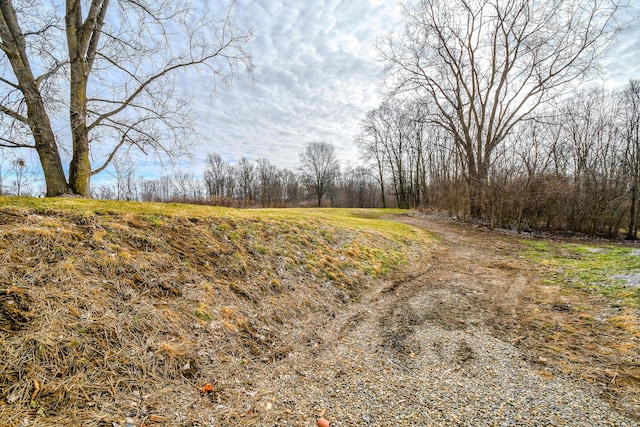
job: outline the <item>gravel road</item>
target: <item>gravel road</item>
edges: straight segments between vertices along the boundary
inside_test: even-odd
[[[524,289],[528,278],[521,270],[512,266],[499,238],[492,242],[495,251],[487,251],[486,243],[479,246],[466,237],[463,230],[440,227],[436,222],[423,223],[440,238],[430,260],[423,260],[413,277],[373,291],[350,311],[338,316],[315,335],[316,339],[303,343],[284,360],[260,373],[251,405],[259,416],[252,417],[254,425],[314,426],[318,415],[331,420],[331,426],[638,426],[635,421],[616,411],[598,397],[596,387],[578,379],[559,375],[547,368],[544,358],[532,364],[513,344],[497,338],[490,325],[490,309],[478,301],[508,301]]]

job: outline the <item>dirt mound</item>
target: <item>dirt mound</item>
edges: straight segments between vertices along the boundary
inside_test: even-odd
[[[363,227],[353,227],[303,215],[235,214],[228,210],[190,216],[147,212],[129,213],[122,209],[37,209],[7,206],[0,208],[0,399],[0,425],[49,425],[120,426],[167,422],[172,425],[232,424],[241,405],[250,386],[252,368],[286,358],[293,344],[312,340],[314,331],[358,298],[374,278],[401,262],[412,244]]]

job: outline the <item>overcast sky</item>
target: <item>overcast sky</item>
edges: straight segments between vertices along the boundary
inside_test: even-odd
[[[359,132],[359,124],[365,113],[379,104],[383,65],[379,62],[373,44],[374,40],[397,28],[401,18],[399,3],[395,0],[326,0],[310,2],[298,0],[237,0],[234,12],[234,22],[240,28],[253,27],[255,37],[248,46],[255,65],[253,80],[246,77],[234,82],[231,90],[221,89],[212,97],[207,75],[199,75],[192,86],[193,110],[197,117],[198,131],[203,137],[196,148],[194,169],[209,152],[219,153],[226,161],[234,162],[243,157],[253,160],[266,158],[280,167],[295,168],[299,162],[299,154],[308,142],[323,140],[335,144],[341,163],[358,162],[358,153],[352,138]]]
[[[360,130],[359,125],[366,112],[380,104],[383,65],[377,59],[374,40],[401,28],[401,7],[398,0],[317,0],[313,2],[298,0],[236,0],[234,21],[239,28],[253,27],[255,37],[248,46],[256,66],[252,81],[247,78],[236,81],[230,90],[220,90],[212,98],[206,75],[194,76],[192,90],[194,112],[197,118],[197,130],[203,137],[195,148],[192,170],[199,171],[207,153],[218,153],[227,161],[234,162],[243,157],[250,159],[266,158],[280,167],[295,168],[306,143],[321,140],[334,143],[342,164],[358,163],[359,157],[353,140]],[[605,79],[621,86],[631,78],[640,78],[640,32],[636,28],[627,31],[611,52]]]

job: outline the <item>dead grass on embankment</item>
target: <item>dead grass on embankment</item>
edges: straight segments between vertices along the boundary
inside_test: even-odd
[[[104,202],[73,199],[0,198],[0,426],[125,426],[129,417],[138,425],[235,425],[243,415],[237,411],[250,388],[252,367],[284,359],[295,343],[312,342],[314,331],[360,296],[373,280],[390,272],[429,239],[423,232],[408,226],[380,220],[381,211],[333,210],[237,210],[170,205]],[[202,386],[212,384],[211,393],[201,394]]]

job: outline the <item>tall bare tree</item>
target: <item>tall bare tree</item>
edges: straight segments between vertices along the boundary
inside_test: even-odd
[[[207,157],[207,161],[204,173],[204,178],[207,189],[208,195],[211,198],[222,198],[226,196],[225,188],[230,172],[230,165],[222,159],[221,155],[216,153],[210,153]]]
[[[168,154],[189,130],[188,109],[175,90],[181,71],[194,67],[210,73],[212,82],[228,83],[237,76],[241,67],[251,68],[250,56],[244,48],[252,33],[236,31],[231,21],[231,5],[225,10],[217,11],[223,18],[214,19],[207,11],[193,10],[190,2],[171,0],[65,0],[2,0],[0,7],[0,145],[7,147],[29,147],[37,151],[45,178],[48,196],[56,196],[68,192],[90,196],[90,177],[105,169],[123,147],[134,145],[144,152],[155,149]],[[57,135],[53,124],[62,122],[61,112],[67,110],[68,131]],[[61,151],[71,153],[67,182]]]
[[[339,164],[335,152],[335,146],[328,142],[321,141],[308,143],[304,151],[300,155],[302,178],[303,180],[315,195],[318,207],[322,205],[322,199],[339,173]]]
[[[386,168],[387,162],[386,153],[384,148],[387,137],[387,132],[386,123],[380,120],[380,110],[384,107],[382,106],[368,112],[362,123],[362,133],[356,139],[364,160],[371,165],[372,170],[375,170],[375,176],[380,188],[381,199],[383,208],[387,208],[386,193]]]
[[[234,166],[240,199],[242,200],[244,205],[249,205],[253,202],[255,195],[255,187],[256,178],[255,165],[248,160],[249,159],[242,157]]]
[[[262,207],[275,207],[280,198],[280,194],[282,193],[282,185],[279,174],[278,168],[266,158],[259,158],[256,162],[257,190],[259,194],[260,202]]]
[[[615,19],[623,0],[414,0],[405,5],[406,29],[400,38],[390,37],[379,45],[380,54],[387,62],[390,83],[396,92],[408,91],[428,98],[436,108],[433,121],[439,124],[449,133],[464,155],[470,194],[471,215],[481,216],[485,213],[484,198],[493,152],[518,122],[531,118],[537,107],[566,90],[575,82],[586,76],[609,46],[619,28]]]
[[[631,80],[623,92],[624,105],[623,109],[624,113],[623,134],[626,141],[625,148],[625,167],[629,182],[631,195],[630,206],[628,231],[625,237],[628,240],[636,240],[638,231],[638,222],[640,198],[640,79]]]

